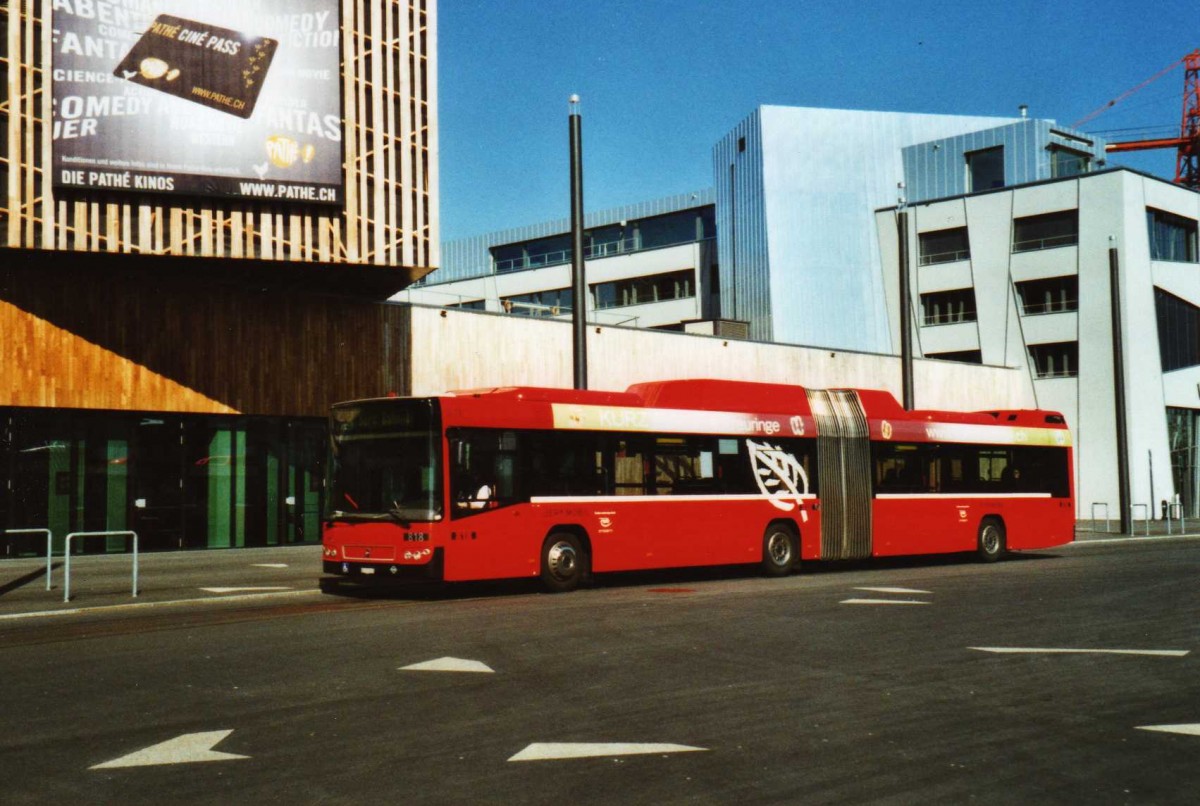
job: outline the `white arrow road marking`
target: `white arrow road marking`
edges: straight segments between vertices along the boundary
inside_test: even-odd
[[[674,744],[630,743],[533,743],[507,760],[511,762],[573,759],[654,754],[658,754],[707,751],[705,748]]]
[[[931,602],[912,600],[874,599],[868,599],[853,598],[844,600],[840,604],[867,605],[926,605]]]
[[[278,569],[289,568],[288,564],[284,563],[257,563],[252,566],[257,567]]]
[[[219,752],[211,748],[229,736],[233,729],[187,734],[178,737],[113,760],[93,766],[89,769],[106,769],[145,766],[236,760],[249,758],[248,756]]]
[[[972,650],[1000,654],[1101,654],[1147,656],[1168,657],[1184,657],[1190,653],[1185,650],[1147,650],[1113,649],[1063,648],[1033,648],[1011,647],[967,647]]]
[[[1142,730],[1169,733],[1185,735],[1200,736],[1200,724],[1180,724],[1176,725],[1166,725],[1144,726],[1136,728]]]
[[[448,657],[442,658],[401,667],[400,670],[417,671],[476,673],[495,673],[492,669],[482,662]]]
[[[878,593],[895,594],[918,594],[931,595],[931,591],[904,588],[898,587],[856,587],[855,590]]]
[[[204,587],[199,589],[203,591],[218,594],[223,594],[247,592],[263,592],[286,591],[293,588],[276,586],[272,587]]]

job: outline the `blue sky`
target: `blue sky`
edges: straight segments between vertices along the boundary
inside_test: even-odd
[[[1074,0],[1009,2],[844,0],[639,0],[438,0],[441,237],[451,239],[568,216],[567,98],[574,92],[582,96],[586,209],[601,209],[711,186],[711,146],[759,104],[1003,116],[1015,115],[1019,104],[1029,104],[1030,114],[1069,125],[1200,47],[1200,4],[1195,0]],[[1092,132],[1154,127],[1153,136],[1174,136],[1181,114],[1183,71],[1181,66],[1081,127]],[[1122,164],[1173,177],[1173,150],[1116,157]]]

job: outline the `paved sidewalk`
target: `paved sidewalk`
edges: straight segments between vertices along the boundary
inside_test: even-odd
[[[316,595],[321,574],[321,547],[315,545],[242,549],[145,553],[138,556],[138,597],[132,597],[132,554],[71,556],[70,602],[64,602],[65,557],[57,555],[52,559],[52,590],[46,590],[46,557],[0,560],[0,622],[19,616],[63,614],[101,608],[159,605],[177,601],[218,600]]]
[[[1130,534],[1120,534],[1120,520],[1076,521],[1075,540],[1082,542],[1094,540],[1129,538],[1181,537],[1200,537],[1200,519],[1186,519],[1182,523],[1178,520],[1167,521],[1159,520],[1135,520]]]
[[[52,589],[46,589],[45,557],[0,560],[0,624],[10,620],[61,615],[105,609],[125,609],[184,602],[257,601],[318,595],[321,572],[321,545],[147,553],[139,555],[138,596],[132,597],[132,555],[74,555],[71,560],[70,602],[64,602],[65,558],[57,554],[52,560]],[[1075,533],[1078,544],[1118,541],[1129,543],[1174,538],[1200,538],[1200,520],[1187,523],[1189,531],[1181,536],[1178,522],[1172,523],[1169,535],[1165,521],[1150,521],[1148,537],[1145,522],[1136,523],[1136,535],[1117,534],[1118,523],[1109,523],[1110,532],[1103,531],[1105,524],[1081,522]]]

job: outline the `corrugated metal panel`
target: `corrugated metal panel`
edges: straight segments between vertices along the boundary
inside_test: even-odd
[[[713,167],[717,201],[716,208],[718,263],[720,279],[720,318],[750,321],[750,338],[764,341],[771,340],[769,272],[770,268],[766,225],[761,114],[761,108],[739,124],[713,147]]]
[[[965,155],[971,152],[999,146],[1005,148],[1005,182],[1007,186],[1052,179],[1050,145],[1058,145],[1090,154],[1094,160],[1104,159],[1106,140],[1041,119],[1027,119],[1006,125],[930,141],[907,147],[902,151],[908,202],[912,203],[955,196],[970,192]]]
[[[734,225],[717,226],[719,241],[731,231],[738,237],[735,284],[732,289],[721,288],[723,303],[736,292],[737,311],[722,310],[722,316],[750,320],[753,337],[780,342],[876,352],[892,352],[873,210],[894,203],[905,172],[900,149],[910,145],[971,130],[990,128],[1005,120],[995,118],[764,106],[714,148],[715,179],[718,186],[718,222],[726,215],[729,155],[743,131],[756,136],[747,138],[746,171],[757,170],[755,185],[747,190],[763,194],[762,203],[745,204],[735,198]],[[719,244],[723,283],[728,275],[728,244]],[[761,157],[750,150],[761,146]]]
[[[806,392],[817,424],[817,468],[821,501],[821,559],[858,559],[872,556],[872,482],[868,423],[857,392],[850,390],[810,390]]]

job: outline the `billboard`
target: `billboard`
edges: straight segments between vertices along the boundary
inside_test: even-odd
[[[341,205],[344,193],[339,0],[44,0],[52,9],[53,174],[56,188],[213,196],[270,201]]]

